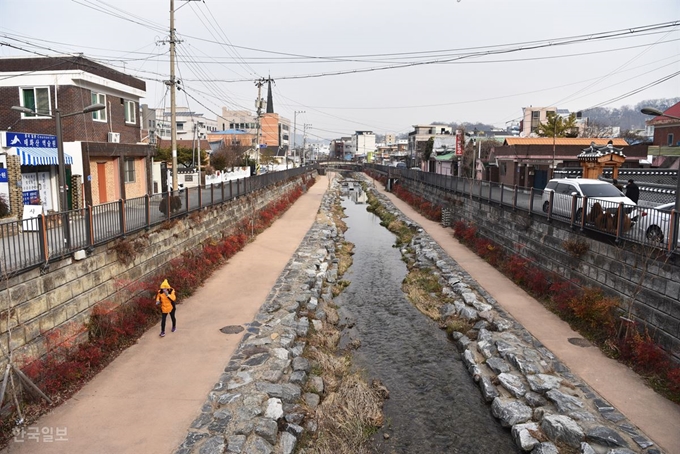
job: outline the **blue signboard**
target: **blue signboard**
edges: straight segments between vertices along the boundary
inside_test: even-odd
[[[8,147],[37,148],[57,148],[57,141],[56,136],[52,135],[39,134],[21,133],[6,131],[5,136],[6,142],[5,146]]]
[[[8,181],[8,173],[7,169],[1,168],[0,169],[0,183],[7,183]]]
[[[41,203],[39,201],[40,199],[38,190],[34,190],[32,191],[26,191],[22,192],[23,200],[24,205],[36,205]]]

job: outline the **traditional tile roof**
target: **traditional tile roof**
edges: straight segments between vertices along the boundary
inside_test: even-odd
[[[618,155],[624,158],[626,157],[624,153],[622,148],[617,148],[610,144],[600,146],[592,142],[590,146],[582,151],[577,157],[581,161],[595,161],[604,156],[610,154]]]
[[[558,137],[554,139],[550,137],[522,138],[514,137],[509,137],[505,139],[504,145],[508,145],[512,146],[517,145],[552,145],[554,140],[555,145],[564,146],[590,146],[593,141],[597,145],[606,145],[611,140],[615,147],[624,147],[628,145],[624,139],[618,138],[611,139],[609,138],[568,138]]]

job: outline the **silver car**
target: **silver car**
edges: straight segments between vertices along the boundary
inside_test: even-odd
[[[571,218],[573,197],[576,196],[575,218],[577,222],[581,220],[583,213],[583,198],[588,196],[587,208],[588,214],[597,202],[603,211],[612,213],[617,211],[620,203],[624,203],[627,214],[636,206],[634,202],[626,196],[611,183],[599,180],[580,178],[571,179],[567,178],[549,180],[542,196],[542,210],[547,213],[550,209],[550,197],[552,193],[552,214]]]
[[[636,219],[635,227],[636,231],[641,232],[648,241],[659,244],[663,244],[669,237],[671,231],[672,217],[672,212],[675,207],[675,201],[652,208],[639,209],[635,211]]]

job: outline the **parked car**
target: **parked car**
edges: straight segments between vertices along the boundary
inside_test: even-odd
[[[637,205],[612,184],[601,180],[578,178],[574,179],[562,178],[560,179],[551,179],[544,190],[542,197],[543,211],[547,213],[550,208],[550,195],[553,194],[553,201],[552,214],[571,218],[573,197],[577,196],[575,220],[580,221],[583,214],[583,198],[588,197],[587,212],[590,213],[595,204],[598,203],[603,212],[613,214],[617,212],[620,203],[624,204],[626,213],[630,213]]]
[[[637,209],[633,214],[636,216],[635,231],[641,232],[648,241],[661,244],[665,242],[669,237],[672,218],[671,214],[675,207],[675,202],[664,204],[653,208]]]
[[[395,163],[394,166],[398,168],[407,168],[407,167],[406,163],[400,161]]]

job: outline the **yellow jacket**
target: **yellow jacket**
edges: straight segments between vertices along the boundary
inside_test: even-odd
[[[173,304],[176,300],[176,295],[175,291],[168,283],[166,278],[161,285],[156,298],[156,304],[160,304],[161,310],[164,313],[169,313],[173,310],[174,304]],[[167,290],[167,296],[165,291]]]

